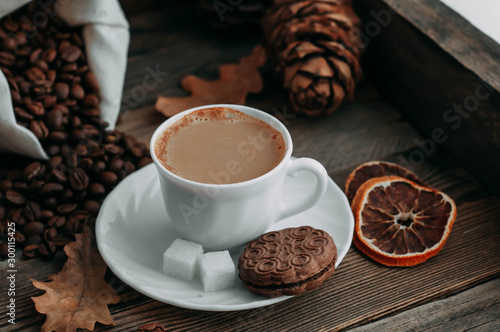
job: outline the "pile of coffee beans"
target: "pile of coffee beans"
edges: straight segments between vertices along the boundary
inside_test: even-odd
[[[31,258],[39,256],[52,257],[57,250],[73,240],[75,234],[81,232],[84,224],[93,225],[103,199],[125,176],[151,162],[148,148],[133,137],[117,131],[106,131],[107,124],[100,119],[100,94],[98,82],[88,66],[81,29],[70,27],[56,17],[53,7],[45,1],[33,2],[4,18],[0,22],[0,68],[6,77],[9,84],[17,123],[31,130],[40,141],[50,160],[38,161],[14,155],[0,155],[0,258],[5,258],[8,253],[7,237],[14,235],[16,248],[23,248],[24,258]]]

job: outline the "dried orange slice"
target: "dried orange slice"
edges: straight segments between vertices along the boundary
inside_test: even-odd
[[[347,197],[350,203],[351,203],[359,187],[366,181],[372,178],[384,176],[394,175],[409,179],[418,184],[425,185],[416,175],[409,170],[397,164],[381,161],[372,161],[360,165],[350,173],[346,182],[345,191]]]
[[[420,185],[410,180],[396,176],[385,176],[371,179],[362,184],[355,196],[352,204],[352,208],[356,223],[353,241],[358,248],[369,257],[382,264],[390,266],[412,266],[423,262],[438,253],[448,238],[456,216],[456,206],[451,198],[438,190]]]

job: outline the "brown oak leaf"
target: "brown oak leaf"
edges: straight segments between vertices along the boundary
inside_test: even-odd
[[[261,46],[256,46],[253,50],[252,54],[241,58],[238,64],[229,64],[221,65],[219,69],[220,79],[213,81],[206,81],[193,75],[186,76],[181,82],[182,88],[192,94],[186,97],[169,97],[159,96],[155,106],[158,111],[168,117],[172,116],[182,111],[195,107],[204,105],[224,103],[225,104],[244,104],[248,92],[257,93],[263,89],[263,83],[262,78],[258,70],[266,61],[266,50]]]
[[[70,243],[63,248],[68,258],[61,271],[49,278],[47,282],[41,282],[32,279],[33,285],[37,288],[47,292],[39,297],[32,297],[38,312],[47,315],[46,320],[40,331],[75,331],[79,328],[93,330],[96,322],[108,325],[116,325],[106,305],[119,303],[120,298],[109,284],[105,281],[106,265],[99,253],[94,243],[92,233],[87,226],[81,234],[76,234],[76,241]]]

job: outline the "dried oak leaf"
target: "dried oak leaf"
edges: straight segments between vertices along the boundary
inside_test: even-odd
[[[46,320],[40,331],[75,331],[79,328],[93,330],[96,322],[108,325],[115,325],[107,306],[109,304],[119,303],[120,298],[105,280],[106,265],[93,242],[92,233],[86,226],[81,234],[76,234],[76,241],[70,243],[63,248],[68,258],[61,271],[49,278],[49,282],[41,282],[32,279],[33,285],[37,288],[47,292],[39,297],[32,297],[38,312],[47,315]]]
[[[182,88],[192,94],[186,97],[169,97],[159,96],[155,106],[158,111],[168,117],[172,116],[184,110],[199,106],[205,105],[222,103],[227,104],[244,104],[248,92],[257,93],[263,89],[263,83],[262,78],[258,70],[266,61],[266,50],[261,46],[256,46],[253,50],[252,54],[241,58],[239,64],[229,64],[221,65],[219,69],[220,79],[213,81],[206,81],[193,75],[186,76],[181,82]]]

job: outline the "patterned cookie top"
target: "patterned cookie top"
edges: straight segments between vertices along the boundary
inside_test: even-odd
[[[296,228],[289,228],[263,234],[258,238],[248,243],[238,262],[238,267],[241,279],[256,285],[268,286],[273,284],[294,283],[305,280],[326,267],[337,258],[337,250],[333,240],[327,232],[308,226],[303,226]]]

